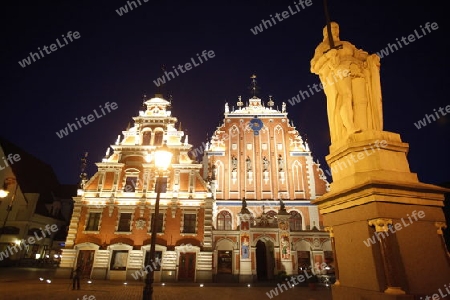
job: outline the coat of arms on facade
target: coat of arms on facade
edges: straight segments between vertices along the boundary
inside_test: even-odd
[[[141,230],[144,229],[146,224],[145,219],[141,218],[142,219],[138,219],[135,224],[136,229],[137,229]]]
[[[279,221],[278,226],[279,224],[279,229],[285,231],[287,231],[289,227],[289,226],[288,222],[287,222],[283,220],[284,221]]]

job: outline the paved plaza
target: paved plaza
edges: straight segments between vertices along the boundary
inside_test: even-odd
[[[51,270],[4,268],[0,268],[0,299],[17,300],[29,299],[46,300],[75,300],[80,299],[93,300],[142,299],[143,282],[126,282],[99,280],[94,280],[89,284],[86,279],[81,281],[81,290],[72,290],[72,283],[70,279],[54,279]],[[270,299],[266,293],[276,288],[276,283],[248,287],[244,284],[238,284],[226,286],[215,284],[204,284],[203,288],[199,284],[168,284],[164,286],[156,282],[154,290],[154,299],[162,300],[171,299],[193,300],[212,299]],[[287,299],[306,300],[331,300],[331,290],[324,287],[319,287],[314,292],[307,287],[293,287],[282,293],[278,292],[278,296],[271,296],[279,300]],[[48,278],[52,283],[46,282]]]

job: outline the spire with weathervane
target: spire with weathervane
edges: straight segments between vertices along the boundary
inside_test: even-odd
[[[304,197],[314,197],[326,190],[326,182],[314,174],[317,169],[313,164],[311,154],[308,147],[304,145],[301,135],[290,122],[285,103],[281,102],[281,109],[276,108],[277,100],[271,96],[262,104],[262,99],[257,94],[256,75],[251,75],[251,81],[252,96],[248,100],[248,104],[244,104],[239,95],[236,110],[225,105],[223,122],[217,127],[204,150],[205,155],[204,164],[204,179],[211,175],[213,168],[220,188],[215,193],[216,199],[225,199],[230,196],[234,199],[270,199],[275,194],[281,193],[286,194],[288,199],[298,199]],[[315,182],[319,184],[320,191],[316,192],[315,187]],[[298,191],[290,187],[297,186]],[[295,174],[287,170],[294,170]]]
[[[257,98],[257,94],[258,94],[260,88],[259,87],[257,84],[257,79],[256,81],[257,76],[254,74],[250,77],[251,79],[251,86],[249,87],[251,91],[252,97],[253,98]]]

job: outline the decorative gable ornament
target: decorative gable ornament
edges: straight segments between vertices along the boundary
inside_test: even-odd
[[[255,136],[259,135],[259,131],[263,128],[263,124],[262,120],[256,117],[250,121],[250,127],[253,131]]]
[[[141,230],[143,230],[144,229],[146,224],[145,219],[141,218],[137,220],[135,224],[136,229]]]

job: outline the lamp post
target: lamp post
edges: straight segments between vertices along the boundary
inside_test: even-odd
[[[163,185],[167,182],[164,177],[164,172],[169,166],[172,158],[172,154],[165,143],[161,148],[155,151],[154,158],[154,163],[158,173],[158,175],[156,178],[156,187],[155,185],[156,195],[154,213],[151,225],[151,239],[150,248],[149,259],[155,261],[155,250],[157,230],[157,225],[159,213],[159,209],[160,195],[163,189],[162,190]],[[143,291],[143,300],[151,300],[153,295],[154,270],[152,266],[147,274]]]

